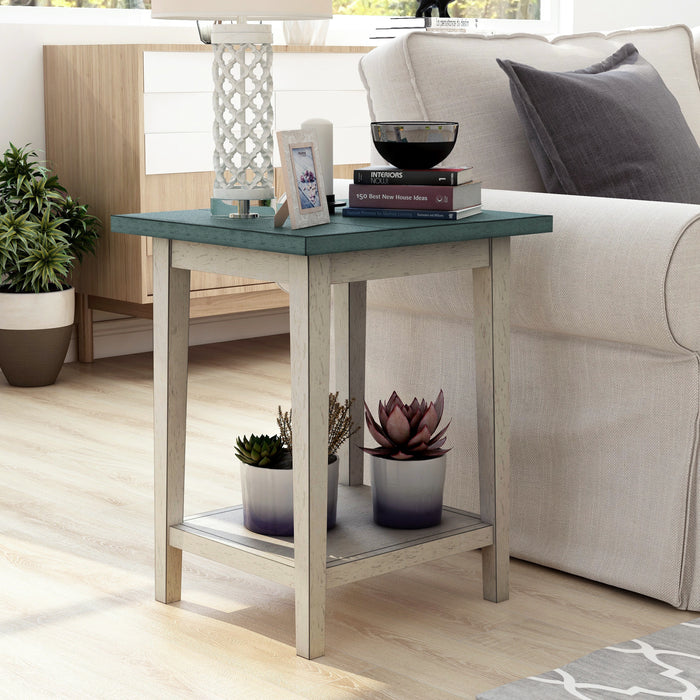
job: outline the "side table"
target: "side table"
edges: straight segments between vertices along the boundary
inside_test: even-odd
[[[335,215],[329,224],[306,229],[274,228],[270,218],[237,221],[211,217],[208,209],[111,216],[112,231],[154,237],[155,596],[166,604],[181,598],[182,551],[194,553],[295,588],[296,647],[298,655],[313,659],[324,654],[326,588],[460,552],[481,548],[484,598],[498,603],[509,596],[509,276],[510,236],[552,231],[552,216],[488,211],[456,222],[391,219],[344,219]],[[337,527],[327,533],[325,525],[327,482],[327,406],[329,387],[332,286],[335,324],[337,387],[345,397],[355,397],[352,417],[357,425],[363,425],[366,284],[367,280],[466,269],[473,269],[480,504],[480,515],[445,507],[442,525],[422,531],[389,530],[372,525],[367,486],[362,486],[364,456],[357,447],[347,452]],[[240,506],[184,518],[184,496],[189,289],[190,270],[275,280],[289,285],[292,400],[294,415],[294,538],[265,538],[243,529]]]

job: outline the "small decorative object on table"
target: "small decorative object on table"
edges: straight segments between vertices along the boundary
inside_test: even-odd
[[[354,183],[349,186],[349,206],[343,210],[343,215],[349,217],[402,218],[444,220],[458,220],[481,212],[481,183],[472,178],[469,166],[446,168],[432,167],[448,156],[454,146],[458,131],[458,122],[373,122],[371,126],[373,140],[378,151],[392,166],[371,166],[354,170]]]
[[[244,526],[251,531],[270,536],[291,536],[294,532],[293,507],[292,410],[283,413],[279,406],[277,421],[280,435],[269,436],[265,435],[237,438],[235,452],[241,464],[241,480],[243,500]],[[354,427],[349,412],[353,400],[347,400],[341,404],[338,400],[338,392],[329,394],[328,489],[327,528],[331,529],[336,523],[339,468],[337,450],[360,427]]]
[[[282,167],[283,180],[287,197],[284,206],[288,207],[288,215],[293,229],[302,228],[327,223],[330,219],[325,186],[319,159],[319,152],[316,131],[310,130],[283,131],[277,132],[277,137]],[[276,216],[275,222],[276,227],[282,224],[285,217]]]
[[[395,167],[407,169],[421,169],[432,168],[445,159],[452,151],[457,138],[459,127],[458,122],[442,121],[383,121],[371,123],[372,139],[379,154]]]
[[[412,529],[436,526],[441,520],[447,449],[443,448],[449,423],[437,434],[433,435],[441,420],[444,407],[444,395],[441,389],[437,399],[429,404],[414,398],[410,405],[404,404],[395,391],[386,403],[379,402],[378,411],[379,424],[375,420],[365,402],[366,422],[371,435],[379,444],[378,448],[360,448],[371,456],[373,516],[376,524],[392,528]]]

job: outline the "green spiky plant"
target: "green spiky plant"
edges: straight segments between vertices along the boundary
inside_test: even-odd
[[[291,468],[291,455],[284,447],[281,438],[277,435],[272,436],[251,434],[250,438],[245,436],[237,438],[234,450],[236,456],[241,462],[254,466],[272,469],[284,469]]]
[[[37,293],[65,290],[70,286],[69,277],[75,263],[80,261],[85,253],[94,253],[99,235],[100,221],[88,213],[88,208],[70,197],[55,175],[39,160],[36,153],[27,145],[19,149],[11,143],[0,159],[0,292]]]

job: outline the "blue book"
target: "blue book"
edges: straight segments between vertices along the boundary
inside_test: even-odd
[[[375,207],[346,207],[341,210],[343,215],[349,217],[401,218],[416,219],[441,220],[458,220],[481,212],[481,204],[472,206],[457,210],[426,210],[379,208]]]

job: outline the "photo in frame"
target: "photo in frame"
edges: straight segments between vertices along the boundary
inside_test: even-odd
[[[277,139],[290,222],[293,229],[308,227],[330,222],[330,218],[325,189],[323,175],[320,171],[319,149],[315,133],[309,130],[277,131]]]

